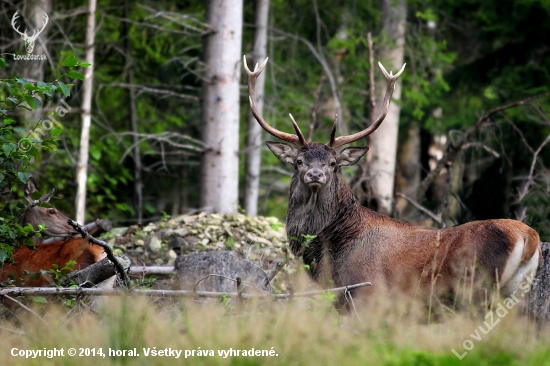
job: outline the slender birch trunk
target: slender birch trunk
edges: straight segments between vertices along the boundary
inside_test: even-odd
[[[249,110],[248,117],[248,126],[246,152],[246,176],[244,201],[245,209],[248,215],[253,216],[257,215],[260,178],[261,148],[262,140],[262,129]],[[255,37],[253,54],[254,63],[261,63],[265,60],[267,53],[267,33],[269,6],[269,0],[256,0]],[[266,71],[258,77],[256,84],[257,105],[260,115],[263,111],[265,78]]]
[[[401,96],[401,81],[397,80],[392,102],[385,120],[375,133],[370,136],[369,145],[369,172],[372,179],[374,191],[378,198],[378,211],[388,214],[392,212],[395,174],[400,106],[397,102]],[[407,6],[406,0],[382,0],[383,35],[387,39],[381,48],[378,57],[388,71],[397,72],[403,64],[404,55],[405,33]],[[381,109],[383,97],[381,91],[385,90],[386,84],[381,77],[376,88],[378,92],[376,105]]]
[[[242,34],[243,4],[242,0],[209,0],[207,4],[206,21],[214,30],[205,37],[204,58],[206,69],[206,73],[202,88],[202,104],[203,138],[206,148],[203,156],[202,167],[201,204],[205,210],[223,213],[233,213],[237,211],[238,204],[239,136],[239,84],[241,69],[241,44]]]
[[[94,51],[95,29],[96,0],[89,0],[88,15],[88,21],[86,33],[86,53],[85,62],[92,64],[85,71],[83,87],[83,96],[81,108],[82,126],[79,156],[77,166],[77,179],[76,214],[77,222],[83,224],[85,220],[86,200],[86,192],[87,174],[89,151],[89,141],[91,121],[92,87],[92,83],[94,71]]]

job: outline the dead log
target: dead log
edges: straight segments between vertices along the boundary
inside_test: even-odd
[[[87,267],[81,270],[71,272],[59,282],[63,286],[67,286],[74,284],[84,287],[92,287],[112,277],[117,273],[114,265],[107,257],[98,262]],[[123,255],[116,255],[117,259],[126,272],[130,267],[130,262],[129,258]]]
[[[546,242],[541,242],[542,255],[541,262],[533,283],[530,296],[530,310],[539,320],[544,321],[550,320],[550,247],[550,243]]]
[[[272,292],[268,277],[262,268],[257,264],[242,258],[237,254],[231,251],[209,251],[188,254],[177,258],[175,264],[179,288],[183,290],[206,291],[210,291],[222,293],[234,293],[237,289],[237,280],[239,277],[242,288],[242,293]]]

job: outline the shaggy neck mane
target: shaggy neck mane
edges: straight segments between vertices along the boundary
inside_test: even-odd
[[[296,173],[291,180],[289,202],[287,221],[287,232],[289,239],[291,249],[295,255],[299,256],[303,255],[309,240],[311,242],[311,236],[317,237],[328,227],[337,227],[336,223],[343,223],[360,207],[350,188],[345,182],[339,174],[335,174],[333,179],[324,186],[318,188],[315,192],[310,188],[302,184]],[[348,227],[345,224],[340,227]]]

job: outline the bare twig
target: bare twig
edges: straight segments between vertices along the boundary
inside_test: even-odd
[[[427,215],[437,223],[440,225],[443,223],[441,218],[429,210],[424,207],[416,201],[409,197],[403,194],[399,193],[395,194],[399,197],[403,198],[406,200],[415,207]]]
[[[44,324],[48,325],[44,319],[37,313],[28,307],[26,306],[21,302],[10,296],[6,294],[2,293],[0,296],[5,298],[14,303],[25,310],[32,314],[42,321]]]
[[[324,71],[328,78],[331,89],[332,96],[334,99],[336,105],[340,116],[342,116],[341,109],[341,103],[339,98],[338,93],[336,82],[331,70],[323,55],[319,53],[311,42],[304,38],[294,34],[288,33],[278,29],[272,28],[271,31],[281,34],[285,36],[299,41],[305,44],[309,49],[322,66]],[[345,131],[340,131],[341,135],[346,135]],[[343,124],[339,123],[339,128],[342,128]]]
[[[129,288],[130,282],[129,278],[123,267],[123,265],[117,260],[108,244],[106,242],[99,240],[88,234],[85,228],[70,218],[67,223],[77,230],[83,238],[94,244],[101,246],[105,250],[107,257],[113,264],[118,273],[120,274],[123,282],[123,285],[127,288]]]
[[[436,166],[425,178],[420,185],[415,195],[414,200],[419,201],[424,197],[425,193],[447,163],[453,161],[456,156],[471,135],[477,131],[485,121],[489,120],[493,115],[509,108],[527,104],[536,99],[547,94],[540,94],[534,96],[497,107],[480,117],[472,128],[464,134],[463,138],[453,144],[451,140],[447,146],[446,151],[442,158],[437,162]]]
[[[313,131],[318,118],[318,112],[320,105],[320,99],[322,88],[326,80],[325,74],[322,74],[318,85],[314,94],[314,101],[311,116],[307,138],[307,143],[312,142],[313,135]]]
[[[97,296],[120,296],[128,294],[128,292],[114,289],[84,288],[65,288],[43,287],[12,287],[10,288],[4,288],[0,289],[0,296],[12,295],[15,296],[48,296],[75,295],[79,294]],[[223,295],[230,297],[235,297],[239,294],[235,292],[230,293],[201,291],[171,290],[131,290],[130,293],[135,295],[168,297],[204,297],[217,298]],[[309,291],[297,293],[273,294],[252,294],[242,293],[243,298],[253,298],[270,296],[276,299],[287,299],[293,297],[306,297],[320,295],[329,292],[339,292],[373,285],[369,282],[362,283],[330,289]]]
[[[486,145],[478,142],[471,142],[463,145],[461,149],[464,150],[471,147],[476,147],[481,148],[485,150],[494,156],[494,157],[499,158],[500,156],[500,154]]]
[[[136,89],[138,97],[140,93],[148,93],[153,94],[160,95],[164,97],[175,97],[186,100],[197,102],[200,100],[197,96],[175,92],[171,90],[153,88],[137,84],[121,83],[111,83],[107,84],[102,84],[98,87],[120,87],[130,89]]]
[[[538,157],[539,154],[543,147],[550,142],[550,136],[549,134],[546,138],[540,145],[534,153],[528,176],[526,182],[523,186],[519,193],[518,201],[520,201],[524,199],[528,192],[530,187],[533,183],[533,177],[535,165],[537,161]]]
[[[0,329],[11,332],[17,334],[25,335],[26,333],[23,331],[11,329],[3,326],[0,326]]]

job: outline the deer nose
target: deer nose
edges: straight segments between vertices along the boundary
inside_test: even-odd
[[[317,168],[313,168],[306,173],[306,183],[324,183],[325,177],[323,171]]]

